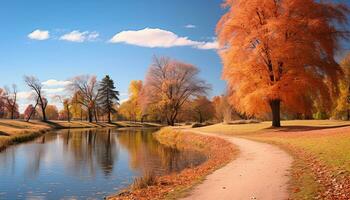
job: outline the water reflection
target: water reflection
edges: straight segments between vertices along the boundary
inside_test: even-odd
[[[152,134],[136,134],[130,130],[118,135],[118,139],[121,145],[127,149],[131,157],[130,162],[130,167],[133,169],[145,172],[153,172],[159,175],[168,173],[173,172],[177,172],[187,167],[195,166],[201,163],[206,159],[203,155],[198,153],[194,151],[181,151],[177,149],[168,147],[161,145],[153,138]]]
[[[46,134],[32,142],[11,147],[0,153],[0,199],[25,199],[29,198],[52,199],[68,199],[73,198],[77,199],[96,198],[101,198],[106,195],[127,186],[135,176],[140,176],[142,173],[151,171],[157,174],[164,174],[180,170],[193,165],[198,165],[206,159],[203,155],[193,151],[184,151],[163,146],[156,141],[151,134],[154,130],[150,129],[132,129],[123,130],[107,129],[90,130],[63,130]]]
[[[113,165],[116,159],[118,160],[119,149],[117,143],[117,138],[113,136],[111,130],[107,129],[108,130],[95,130],[75,131],[69,130],[62,133],[58,135],[63,141],[63,149],[65,156],[67,160],[68,168],[73,174],[83,176],[88,174],[91,176],[96,176],[96,169],[100,169],[106,177],[110,176],[113,171]]]

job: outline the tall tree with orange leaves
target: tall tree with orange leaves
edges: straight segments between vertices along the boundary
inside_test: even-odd
[[[224,6],[229,10],[221,19],[217,26],[217,34],[221,50],[220,54],[224,64],[223,77],[227,81],[231,92],[230,102],[239,111],[249,116],[257,116],[272,112],[272,124],[275,128],[280,126],[280,108],[282,103],[284,108],[302,113],[310,103],[302,101],[305,93],[314,98],[321,98],[323,103],[329,108],[331,107],[332,97],[337,91],[338,80],[342,73],[341,69],[334,59],[334,55],[340,44],[339,39],[347,38],[346,23],[349,10],[345,5],[321,1],[308,0],[226,0]]]

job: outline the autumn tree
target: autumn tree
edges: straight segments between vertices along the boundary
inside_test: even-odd
[[[97,100],[99,96],[98,87],[96,76],[82,75],[83,76],[79,76],[72,78],[71,83],[68,87],[74,93],[79,92],[80,98],[76,100],[87,109],[88,117],[89,123],[90,121],[91,123],[94,116],[96,123],[98,119],[97,116]]]
[[[130,83],[128,91],[128,100],[123,102],[120,106],[118,110],[120,114],[124,116],[125,119],[136,121],[142,121],[143,114],[141,106],[142,101],[141,97],[141,93],[143,88],[143,82],[140,80],[132,80]]]
[[[33,76],[26,76],[25,75],[24,80],[28,87],[34,91],[37,104],[38,105],[40,106],[42,115],[42,119],[43,121],[47,121],[46,113],[45,111],[47,104],[47,99],[44,98],[43,90],[42,89],[42,85],[38,78],[37,78]]]
[[[60,95],[55,95],[54,98],[62,104],[64,113],[64,116],[66,116],[67,121],[70,122],[71,116],[71,99],[69,97],[65,97]]]
[[[331,108],[332,96],[336,93],[337,83],[341,74],[341,69],[334,59],[335,53],[339,46],[339,39],[347,37],[346,28],[348,9],[345,5],[332,3],[328,1],[304,0],[226,0],[224,6],[228,8],[228,12],[222,17],[217,26],[217,34],[221,50],[220,54],[224,64],[223,77],[227,81],[232,94],[230,101],[237,110],[249,116],[256,116],[268,112],[272,112],[272,124],[275,128],[280,126],[280,107],[282,102],[284,107],[295,111],[302,111],[306,106],[303,101],[303,93],[307,93],[314,98],[322,98],[323,102]]]
[[[34,106],[31,104],[29,104],[26,108],[24,112],[24,118],[27,122],[31,119],[34,114],[35,116],[35,110],[36,110]]]
[[[18,113],[17,96],[17,87],[14,83],[12,86],[12,91],[10,88],[6,87],[5,88],[5,95],[6,105],[7,109],[10,114],[10,118],[13,119],[15,119],[16,113]]]
[[[232,107],[229,102],[228,96],[226,93],[225,95],[217,96],[213,97],[212,102],[215,112],[215,119],[219,122],[229,123],[231,121],[235,119],[240,119],[244,118],[244,116],[240,116],[236,113]]]
[[[136,118],[133,105],[132,105],[131,101],[126,101],[122,103],[121,104],[118,108],[118,112],[122,117],[124,120],[128,120],[130,121],[132,120],[136,121]]]
[[[168,124],[173,126],[181,108],[188,100],[194,97],[206,94],[206,92],[210,87],[202,80],[198,78],[199,69],[192,65],[163,57],[159,58],[155,57],[146,76],[146,80],[144,88],[144,102],[148,105],[155,105],[166,120]]]
[[[0,88],[0,118],[4,118],[6,114],[6,93],[4,89]]]
[[[191,111],[193,112],[194,118],[194,119],[200,123],[202,123],[213,118],[215,114],[215,109],[212,103],[207,97],[203,96],[199,96],[191,102],[192,107]]]
[[[345,115],[347,120],[350,120],[350,54],[347,54],[341,63],[341,66],[344,72],[344,78],[339,84],[340,92],[336,102],[336,106],[333,115],[337,118],[344,118]]]
[[[114,106],[115,104],[119,104],[119,91],[117,91],[114,85],[114,81],[107,75],[102,80],[100,83],[99,88],[98,90],[100,95],[98,99],[98,103],[99,102],[102,109],[105,113],[107,113],[108,118],[108,122],[111,123],[111,114],[115,112]]]
[[[54,105],[47,105],[46,111],[47,117],[47,119],[52,120],[56,120],[58,119],[58,115],[59,115],[57,107]]]
[[[84,101],[83,100],[82,96],[78,90],[76,93],[75,91],[71,100],[71,107],[70,112],[71,110],[72,116],[73,118],[83,120],[83,116],[85,115],[86,111],[87,110],[84,110],[83,106],[80,102]]]
[[[140,120],[141,122],[144,114],[142,111],[141,102],[139,102],[143,100],[141,98],[141,94],[143,87],[143,82],[140,80],[132,80],[130,83],[128,91],[129,93],[129,97],[128,102],[129,100],[132,107],[132,110],[134,117],[135,115],[135,120]]]

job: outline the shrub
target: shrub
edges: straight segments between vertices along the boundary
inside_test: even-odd
[[[132,190],[134,190],[146,188],[149,186],[155,185],[156,183],[156,179],[155,174],[147,172],[149,173],[145,173],[142,177],[139,177],[135,178],[131,186]]]

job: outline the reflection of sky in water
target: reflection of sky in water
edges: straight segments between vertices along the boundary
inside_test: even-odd
[[[132,181],[133,177],[138,176],[145,171],[152,171],[159,175],[173,171],[177,171],[192,165],[196,165],[205,160],[203,156],[195,152],[181,151],[163,146],[156,142],[151,134],[152,130],[127,130],[119,131],[106,129],[104,130],[63,130],[58,133],[50,133],[31,142],[10,147],[4,151],[0,153],[0,199],[85,199],[89,198],[94,199],[100,199],[109,194],[129,185]]]

